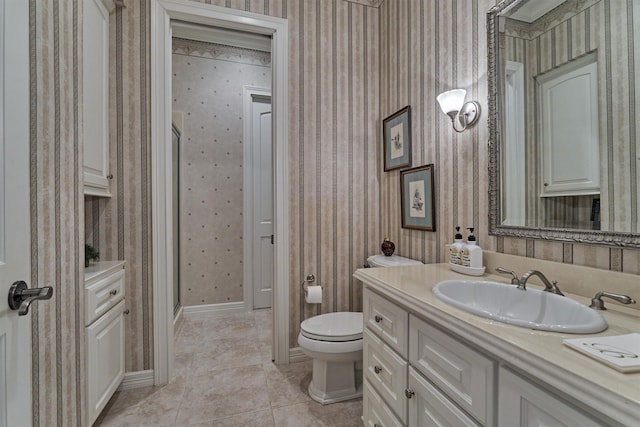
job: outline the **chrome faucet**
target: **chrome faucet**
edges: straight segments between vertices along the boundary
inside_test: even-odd
[[[636,302],[634,299],[628,296],[609,292],[605,291],[601,291],[596,294],[591,303],[590,308],[597,310],[607,310],[602,299],[602,297],[610,298],[622,304],[635,304]]]
[[[511,282],[512,284],[517,286],[517,288],[522,290],[526,290],[524,284],[521,284],[520,280],[515,272],[504,268],[502,267],[497,267],[496,270],[497,272],[507,274],[511,274],[512,276]]]
[[[497,267],[496,271],[500,273],[508,274],[512,275],[511,283],[517,286],[518,289],[522,290],[526,290],[526,283],[531,276],[535,275],[539,277],[545,286],[544,291],[553,293],[561,296],[565,296],[560,290],[557,285],[557,281],[549,282],[549,281],[544,274],[537,270],[531,270],[523,274],[522,278],[518,278],[517,274],[513,271],[506,269],[502,267]]]
[[[543,283],[545,287],[544,291],[553,293],[561,296],[565,296],[560,290],[557,285],[557,281],[550,282],[543,273],[537,270],[531,270],[522,275],[520,282],[522,287],[526,289],[526,283],[531,276],[535,275],[539,277]]]

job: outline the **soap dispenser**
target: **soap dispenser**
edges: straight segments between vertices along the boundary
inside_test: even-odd
[[[453,264],[462,265],[462,250],[465,245],[463,241],[463,237],[460,231],[460,226],[455,226],[456,232],[454,238],[454,242],[450,246],[450,263]]]
[[[462,264],[464,267],[477,268],[482,268],[483,264],[483,256],[481,247],[477,245],[476,239],[473,233],[475,228],[467,228],[470,232],[467,243],[462,250]]]

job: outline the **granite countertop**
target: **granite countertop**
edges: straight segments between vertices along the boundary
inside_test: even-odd
[[[439,281],[451,279],[488,280],[509,284],[507,277],[486,273],[479,277],[467,276],[450,270],[448,264],[428,264],[430,265],[359,269],[354,273],[354,277],[364,282],[366,286],[388,297],[413,312],[481,348],[503,363],[515,367],[602,413],[624,424],[636,422],[640,413],[640,373],[621,373],[562,344],[564,338],[607,336],[640,332],[640,311],[607,302],[608,310],[601,312],[610,327],[601,333],[585,335],[538,331],[509,325],[474,315],[451,306],[437,299],[431,290]],[[589,298],[567,293],[567,297],[588,305]]]

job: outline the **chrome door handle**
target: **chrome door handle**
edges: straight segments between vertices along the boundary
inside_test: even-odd
[[[18,314],[21,316],[28,314],[29,308],[32,302],[36,300],[46,300],[51,299],[53,292],[53,288],[49,286],[40,288],[28,288],[27,284],[23,281],[15,281],[10,288],[8,298],[8,305],[13,310],[18,310]]]

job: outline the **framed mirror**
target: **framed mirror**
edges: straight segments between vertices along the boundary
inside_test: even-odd
[[[490,234],[495,235],[640,248],[640,119],[640,3],[634,1],[579,0],[503,0],[487,13],[490,157],[489,220]]]

